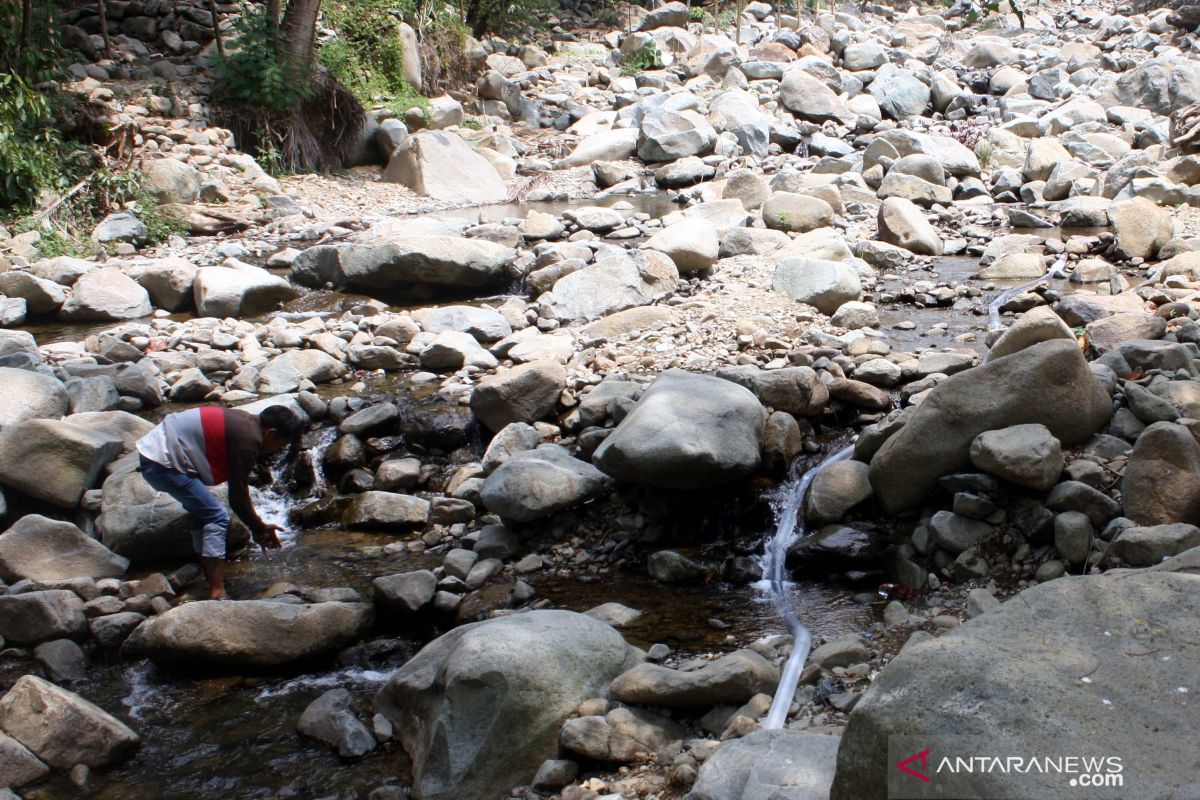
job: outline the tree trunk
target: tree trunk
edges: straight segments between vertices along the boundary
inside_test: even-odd
[[[31,36],[31,16],[32,0],[22,0],[22,16],[17,55],[14,65],[15,70],[20,76],[25,74],[23,62],[29,51],[29,44]]]
[[[279,30],[280,20],[280,5],[279,0],[267,0],[267,17],[270,28],[277,34]]]
[[[98,9],[100,28],[102,37],[104,44],[104,54],[106,58],[112,59],[112,50],[107,18],[107,13],[106,0],[98,0]]]
[[[222,33],[220,27],[219,11],[215,0],[208,0],[208,6],[209,12],[212,18],[212,25],[214,37],[218,53],[223,58],[225,55],[225,50]],[[278,21],[276,17],[276,28]]]
[[[316,23],[318,18],[321,0],[289,0],[283,19],[281,31],[281,54],[289,66],[297,70],[299,79],[312,66],[315,57],[316,39]]]

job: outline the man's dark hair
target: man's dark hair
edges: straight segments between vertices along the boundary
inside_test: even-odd
[[[299,436],[303,429],[303,425],[298,415],[285,406],[275,405],[264,409],[259,415],[260,424],[264,430],[269,429],[275,430],[279,435],[290,439]]]

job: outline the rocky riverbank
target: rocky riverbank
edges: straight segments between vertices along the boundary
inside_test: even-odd
[[[1195,36],[1176,14],[1129,15],[1100,4],[1045,5],[985,30],[956,14],[869,6],[796,19],[764,3],[749,3],[736,31],[712,32],[676,3],[631,11],[633,32],[602,31],[590,43],[568,32],[587,9],[568,9],[553,46],[475,43],[476,91],[433,99],[427,113],[379,113],[364,142],[364,165],[337,177],[271,178],[208,119],[205,48],[195,15],[133,2],[121,10],[116,59],[73,65],[74,86],[101,116],[136,128],[150,182],[190,233],[149,248],[135,207],[97,228],[102,258],[47,257],[38,231],[0,238],[0,782],[27,798],[128,797],[158,769],[174,793],[317,796],[303,763],[338,774],[335,797],[863,798],[884,795],[887,735],[955,732],[1013,743],[1107,748],[1126,757],[1126,788],[1149,798],[1190,786],[1191,775],[1144,764],[1189,764],[1200,512],[1200,246],[1190,104],[1200,99]],[[142,481],[131,446],[162,414],[198,403],[291,407],[309,423],[303,443],[259,475],[256,502],[287,527],[285,552],[268,558],[242,552],[229,567],[234,603],[201,602],[183,510]],[[762,553],[789,498],[806,533],[788,548],[789,594],[819,634],[783,730],[761,728],[793,641],[765,604]],[[196,732],[252,729],[270,787],[222,732],[206,747]],[[147,680],[198,728],[188,738],[168,714],[143,716]],[[794,498],[799,475],[845,445],[853,453],[816,471],[806,497]],[[95,44],[86,14],[73,21],[82,53]],[[155,724],[190,749],[166,753]]]

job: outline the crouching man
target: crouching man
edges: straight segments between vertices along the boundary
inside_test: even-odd
[[[227,481],[230,508],[250,530],[256,543],[265,549],[280,547],[276,526],[264,523],[254,509],[249,492],[249,474],[260,458],[279,452],[300,435],[303,426],[297,415],[285,406],[270,406],[259,414],[213,406],[188,410],[169,415],[137,443],[143,477],[153,489],[172,495],[191,517],[193,543],[209,585],[210,598],[218,600],[227,599],[224,583],[224,563],[230,519],[229,514],[208,488]]]

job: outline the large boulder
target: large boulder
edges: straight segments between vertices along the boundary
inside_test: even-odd
[[[944,757],[980,755],[1117,755],[1123,764],[1124,788],[1112,793],[1097,788],[1088,797],[1125,797],[1134,785],[1139,797],[1185,796],[1195,784],[1194,730],[1200,725],[1200,708],[1179,691],[1195,684],[1195,662],[1200,653],[1200,576],[1164,573],[1133,573],[1063,578],[1028,588],[1011,600],[937,638],[904,648],[885,668],[856,706],[843,733],[831,800],[885,800],[917,782],[894,768],[896,760],[932,747],[925,772],[932,775]],[[934,777],[938,797],[1007,797],[1016,795],[1061,800],[1081,796],[1063,773],[1030,771],[1018,776],[1004,770],[954,774],[942,769]]]
[[[167,157],[146,160],[142,166],[143,184],[148,193],[160,204],[178,204],[187,205],[196,202],[199,198],[201,187],[201,175],[197,169],[181,159]]]
[[[1057,483],[1065,465],[1061,445],[1042,424],[1021,424],[979,434],[971,444],[970,453],[971,462],[975,467],[1015,484],[1040,491],[1047,491]]]
[[[468,146],[460,136],[443,131],[419,131],[403,140],[393,153],[383,177],[385,181],[403,184],[418,194],[442,201],[474,203],[491,203],[503,201],[508,195],[508,190],[500,174],[488,159]]]
[[[50,769],[30,751],[14,739],[0,732],[0,786],[18,788],[28,783],[33,783],[46,776]],[[10,793],[9,800],[16,796]]]
[[[879,105],[881,110],[890,118],[900,120],[922,115],[928,109],[931,97],[931,89],[911,71],[886,63],[877,73],[869,85],[869,92]]]
[[[95,521],[100,541],[113,552],[136,563],[152,563],[157,561],[189,558],[195,555],[190,534],[192,523],[190,516],[177,501],[168,494],[156,491],[146,483],[140,472],[129,469],[116,470],[104,481],[101,492],[101,512]],[[227,548],[231,553],[248,543],[251,537],[244,525],[234,522],[229,529]],[[224,504],[227,496],[227,486],[213,488],[214,495]]]
[[[302,285],[319,288],[328,283],[338,287],[387,296],[399,294],[414,287],[423,287],[459,292],[501,287],[505,280],[505,265],[516,256],[512,249],[491,241],[446,235],[407,235],[379,238],[366,243],[343,246],[317,246],[304,251],[294,262],[290,277]]]
[[[87,630],[87,621],[84,615],[82,600],[71,590],[55,589],[11,594],[0,596],[0,635],[10,643],[23,644],[35,644],[42,641],[63,638],[81,638]]]
[[[192,667],[199,666],[229,668],[274,668],[330,655],[361,638],[369,629],[373,618],[370,604],[334,602],[300,605],[264,600],[230,602],[210,601],[191,602],[174,608],[145,622],[125,641],[124,650],[132,654],[146,656],[160,664]]]
[[[64,385],[57,378],[34,371],[0,366],[0,429],[31,419],[44,418],[57,419],[66,414],[69,408],[69,397]],[[0,356],[9,354],[0,352]]]
[[[746,736],[724,742],[703,763],[692,788],[684,800],[776,800],[783,797],[789,800],[828,800],[840,740],[838,736],[799,730],[777,729],[755,731]]]
[[[646,250],[606,258],[560,278],[554,285],[552,290],[541,295],[538,301],[547,305],[558,319],[568,321],[594,320],[624,310],[649,304],[665,297],[674,290],[679,280],[678,270],[668,257],[654,250]]]
[[[259,391],[268,394],[285,394],[295,392],[305,380],[315,384],[326,383],[347,374],[348,368],[343,362],[321,350],[313,349],[290,350],[274,358],[263,367],[259,374]]]
[[[49,581],[79,577],[103,578],[123,575],[128,565],[128,560],[113,553],[101,543],[89,537],[73,524],[32,514],[21,518],[0,536],[0,578],[11,583],[23,579]]]
[[[619,128],[596,133],[583,139],[570,154],[556,162],[556,168],[561,169],[589,165],[599,162],[627,160],[636,154],[640,132],[638,128]]]
[[[659,706],[693,712],[707,710],[719,705],[740,705],[759,693],[773,693],[779,680],[779,672],[770,662],[753,650],[736,650],[696,670],[680,670],[649,663],[640,664],[614,679],[610,690],[613,698],[627,704]]]
[[[794,68],[786,73],[779,85],[779,98],[784,107],[801,119],[817,123],[833,121],[845,124],[852,124],[856,117],[851,112],[843,99],[824,82],[802,69]]]
[[[937,256],[942,254],[943,248],[942,239],[919,206],[904,198],[891,197],[884,200],[880,206],[877,217],[879,238],[883,242],[901,247],[919,255]]]
[[[105,267],[87,272],[74,284],[71,295],[64,303],[59,312],[60,318],[70,321],[118,321],[148,316],[153,310],[148,293],[143,287],[115,267]]]
[[[66,290],[56,282],[41,278],[29,272],[12,270],[0,274],[0,294],[12,298],[19,298],[25,301],[27,312],[30,316],[48,314],[57,310],[66,299]]]
[[[172,256],[160,260],[148,266],[138,277],[138,281],[148,292],[155,306],[170,311],[183,310],[194,302],[193,289],[198,268],[182,257]]]
[[[744,90],[738,89],[730,89],[714,97],[710,103],[710,113],[718,115],[724,118],[723,130],[733,133],[744,155],[762,158],[768,156],[772,121],[771,117],[762,111],[756,96]]]
[[[711,152],[716,142],[717,134],[705,118],[696,111],[688,110],[675,111],[668,108],[657,108],[645,114],[640,127],[637,156],[647,163],[671,161],[690,156],[703,156]]]
[[[194,303],[198,313],[203,316],[240,318],[269,311],[298,296],[298,291],[284,278],[274,275],[262,268],[240,263],[232,268],[227,260],[225,266],[200,268],[196,274],[193,286]]]
[[[877,498],[887,513],[895,513],[918,505],[936,486],[939,477],[969,465],[971,445],[981,432],[1027,423],[1043,424],[1065,448],[1080,444],[1106,424],[1112,413],[1111,400],[1092,374],[1076,342],[1064,340],[1040,342],[1018,352],[951,376],[933,388],[902,428],[883,444],[872,460],[870,478]]]
[[[0,483],[16,488],[36,498],[66,508],[76,508],[84,492],[94,486],[102,469],[122,452],[124,445],[121,439],[100,430],[77,425],[65,420],[31,419],[4,428],[0,433]]]
[[[470,410],[494,433],[515,422],[531,423],[542,419],[553,411],[566,384],[566,372],[564,367],[555,360],[539,360],[500,371],[479,381],[470,398]]]
[[[750,390],[719,378],[672,369],[663,373],[654,381],[631,411],[595,452],[592,460],[601,470],[622,481],[657,487],[679,489],[703,489],[725,484],[749,474],[760,465],[760,446],[767,413]]]
[[[376,696],[375,710],[390,719],[413,763],[416,795],[423,800],[491,799],[507,797],[511,785],[529,782],[541,762],[557,755],[560,728],[583,701],[601,695],[609,682],[641,658],[611,626],[585,615],[561,610],[538,610],[458,627],[430,643],[406,663]]]
[[[1170,212],[1144,197],[1138,197],[1129,201],[1114,204],[1108,210],[1115,231],[1118,254],[1126,258],[1154,259],[1158,253],[1174,236],[1174,222]]]
[[[566,449],[550,444],[509,456],[484,482],[480,493],[485,507],[509,522],[525,523],[548,516],[599,496],[612,486],[611,479],[591,464],[572,457]]]
[[[1138,438],[1125,469],[1121,490],[1125,516],[1141,525],[1150,526],[1177,523],[1200,524],[1200,446],[1187,427],[1169,422],[1157,422],[1144,430]]]
[[[19,679],[0,701],[0,728],[50,766],[65,770],[81,765],[93,768],[114,764],[132,755],[140,745],[140,737],[126,725],[99,707],[75,694],[33,675],[25,675]]]
[[[844,262],[792,257],[780,260],[776,266],[772,286],[773,290],[782,292],[796,300],[813,306],[824,314],[832,315],[845,303],[858,300],[862,297],[861,281],[854,266]]]
[[[769,196],[762,207],[763,222],[767,228],[797,233],[802,233],[830,227],[834,224],[834,208],[827,202],[817,197],[785,191],[776,191]]]
[[[701,218],[689,218],[672,224],[650,237],[642,246],[662,253],[671,259],[680,273],[699,271],[711,268],[716,262],[719,254],[720,244],[717,232],[711,224]]]

